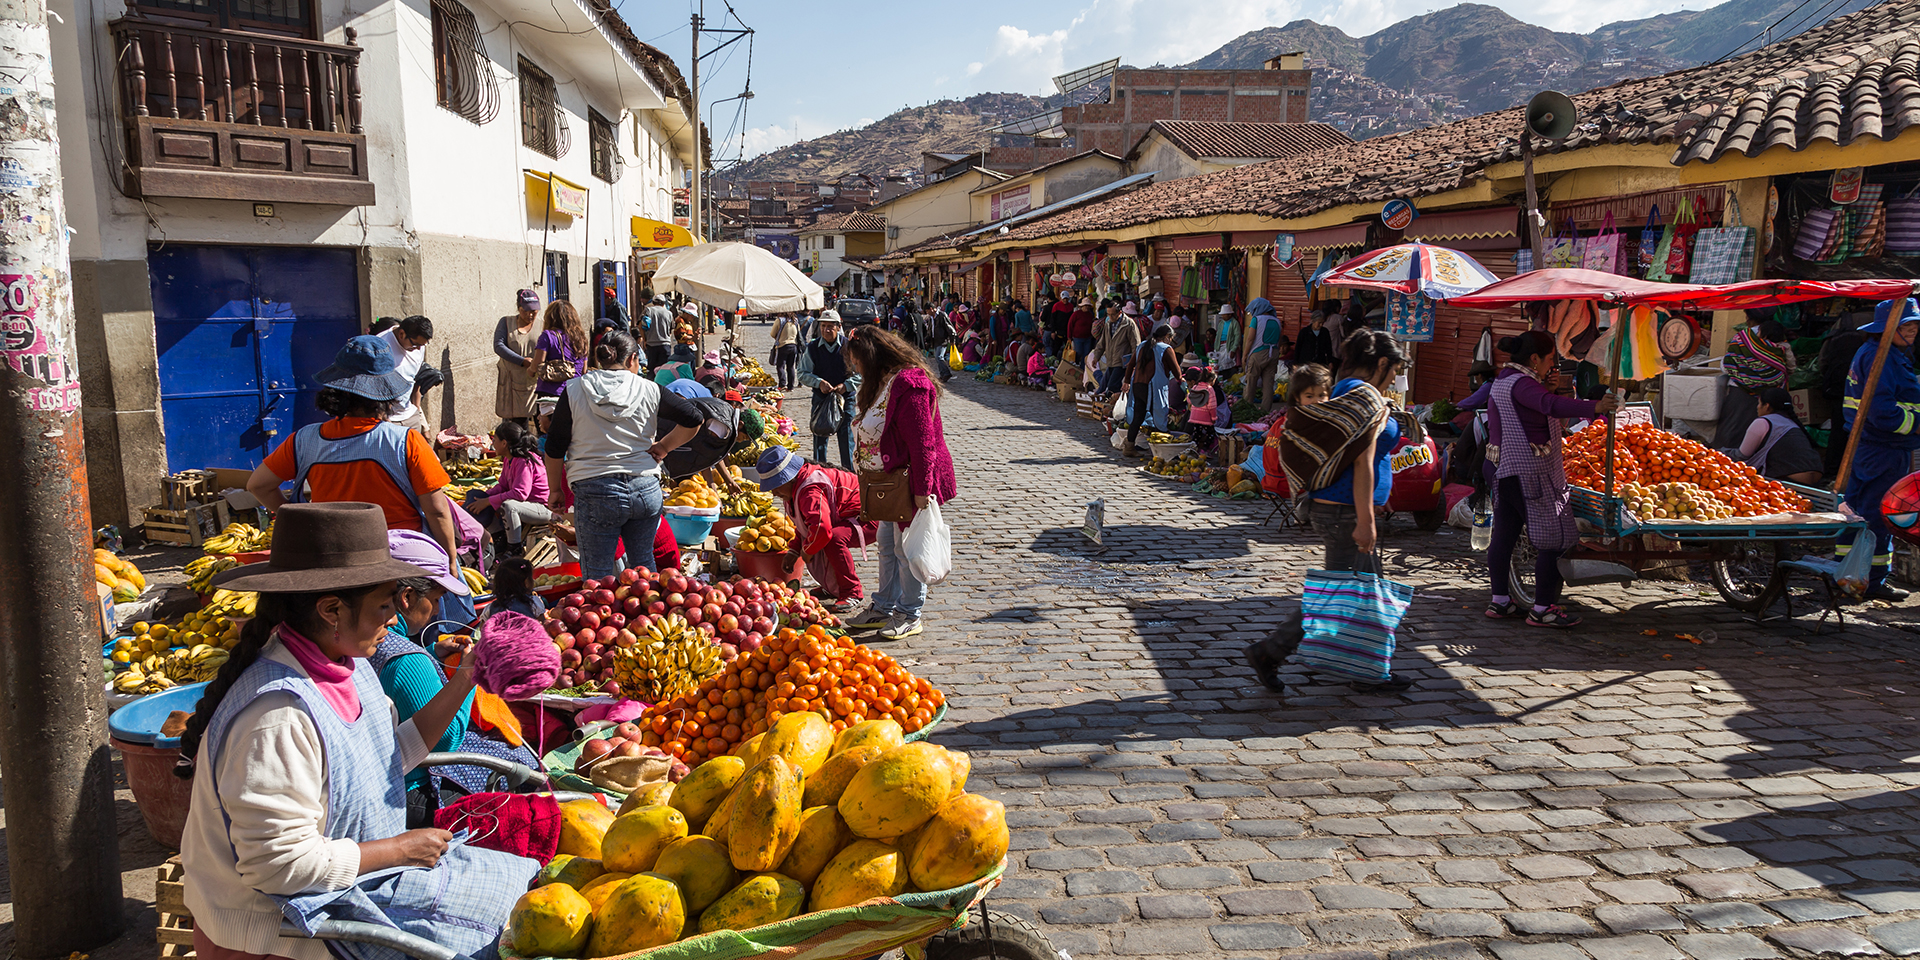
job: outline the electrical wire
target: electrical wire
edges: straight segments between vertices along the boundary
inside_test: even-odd
[[[1792,9],[1755,35],[1737,45],[1726,53],[1712,61],[1707,65],[1713,65],[1721,63],[1730,58],[1739,54],[1755,41],[1770,36],[1773,30],[1781,24],[1796,14],[1814,0],[1801,0]]]

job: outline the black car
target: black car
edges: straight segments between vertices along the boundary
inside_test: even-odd
[[[880,322],[881,314],[878,304],[868,299],[842,298],[833,305],[842,319],[844,328],[849,329],[855,326]]]

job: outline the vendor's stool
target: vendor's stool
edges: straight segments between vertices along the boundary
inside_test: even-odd
[[[1840,560],[1814,557],[1804,557],[1799,559],[1779,561],[1778,566],[1790,573],[1803,573],[1817,578],[1825,587],[1825,605],[1814,630],[1816,634],[1824,633],[1826,622],[1830,615],[1834,618],[1836,628],[1844,628],[1844,611],[1840,604],[1842,594],[1836,579],[1840,568]],[[1789,589],[1784,592],[1788,619],[1793,617],[1793,594]]]
[[[1282,518],[1282,527],[1306,527],[1308,523],[1295,508],[1294,501],[1289,497],[1281,497],[1262,491],[1262,497],[1273,504],[1272,509],[1260,525],[1265,526],[1278,516]]]

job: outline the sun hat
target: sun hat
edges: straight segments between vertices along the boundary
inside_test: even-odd
[[[1879,333],[1884,332],[1889,317],[1895,308],[1896,303],[1900,304],[1900,314],[1895,323],[1896,327],[1907,323],[1920,322],[1920,299],[1908,298],[1902,300],[1891,300],[1883,301],[1876,306],[1873,321],[1858,327],[1859,332],[1868,333]]]
[[[375,335],[359,335],[351,338],[341,347],[332,364],[315,374],[315,381],[323,387],[329,387],[378,401],[390,401],[409,395],[414,384],[396,370],[395,362],[384,340]]]
[[[540,304],[539,296],[535,291],[529,288],[522,288],[516,292],[516,302],[519,307],[538,308]]]
[[[718,366],[721,358],[718,350],[712,350],[703,355],[703,363]]]
[[[1166,299],[1163,293],[1155,293],[1151,298],[1153,302],[1165,302]]]
[[[455,596],[471,596],[471,590],[462,578],[448,573],[448,558],[445,549],[437,542],[423,532],[405,529],[388,531],[389,551],[393,558],[434,572],[427,577]]]
[[[761,490],[770,491],[791,482],[799,473],[804,462],[802,458],[793,451],[784,447],[774,447],[761,455],[755,466],[756,481]]]
[[[364,502],[287,503],[276,514],[268,560],[225,570],[214,577],[213,585],[242,592],[283,593],[309,593],[360,588],[405,578],[434,576],[432,571],[392,557],[389,549],[385,513],[379,506]]]
[[[681,308],[681,312],[691,316],[698,316],[698,307],[692,303],[687,303]]]
[[[1129,316],[1139,316],[1139,309],[1132,301],[1128,301],[1121,308],[1123,314]]]
[[[1223,303],[1217,313],[1220,316],[1229,316],[1234,314],[1234,309],[1231,303]]]
[[[1484,360],[1475,360],[1470,365],[1467,372],[1469,376],[1492,376],[1498,372],[1491,362]]]

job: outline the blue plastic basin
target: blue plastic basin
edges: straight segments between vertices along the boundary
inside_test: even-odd
[[[208,684],[203,682],[179,686],[140,698],[113,712],[109,718],[109,729],[113,738],[130,743],[149,745],[159,749],[177,749],[179,745],[178,737],[162,737],[159,731],[174,710],[192,712],[200,700],[201,692]]]

